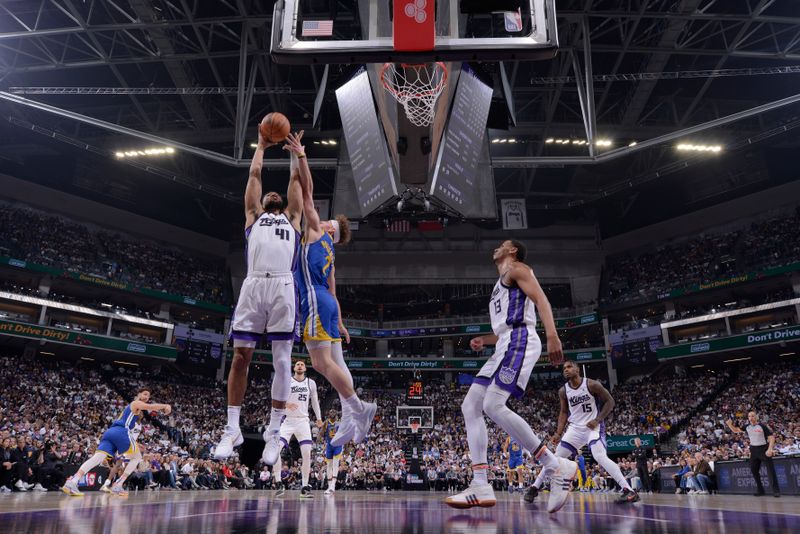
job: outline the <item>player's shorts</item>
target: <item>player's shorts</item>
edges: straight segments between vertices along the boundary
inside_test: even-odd
[[[606,436],[604,423],[602,421],[595,430],[584,426],[569,425],[562,437],[559,446],[562,446],[569,450],[572,458],[576,457],[581,449],[587,445],[591,448],[594,443],[599,442],[606,448]]]
[[[125,455],[130,455],[135,453],[138,449],[136,442],[130,435],[127,428],[117,425],[113,425],[104,433],[98,446],[97,450],[105,453],[109,458],[113,458],[116,454]]]
[[[533,326],[522,325],[500,335],[493,355],[487,360],[474,379],[474,383],[487,386],[492,382],[502,389],[506,390],[516,397],[521,397],[524,393],[532,371],[541,354],[542,344]]]
[[[297,322],[297,296],[294,277],[291,272],[285,273],[250,273],[243,282],[231,326],[231,336],[234,346],[254,347],[266,332],[267,340],[294,340]]]
[[[334,459],[337,457],[341,456],[343,450],[343,446],[334,447],[327,441],[325,449],[325,459],[330,460]]]
[[[339,327],[339,314],[336,301],[332,294],[325,288],[315,286],[305,294],[300,294],[301,321],[303,341],[320,341],[341,342]]]
[[[523,460],[522,456],[515,456],[513,455],[509,457],[508,465],[508,469],[510,470],[514,470],[522,466],[523,466]]]
[[[293,435],[296,437],[300,445],[307,444],[311,445],[313,444],[309,418],[305,417],[286,417],[280,427],[280,438],[287,447]]]

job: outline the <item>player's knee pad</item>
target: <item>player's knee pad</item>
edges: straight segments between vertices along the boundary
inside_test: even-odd
[[[461,405],[462,412],[465,418],[471,419],[483,416],[483,407],[486,388],[482,386],[478,386],[473,384],[468,391]]]
[[[288,398],[290,390],[291,380],[291,354],[292,342],[289,340],[272,341],[274,375],[272,385],[272,396],[273,400],[284,401]]]

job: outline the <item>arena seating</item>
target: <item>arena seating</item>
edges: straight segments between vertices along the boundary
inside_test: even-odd
[[[30,262],[125,283],[132,285],[217,303],[227,303],[230,294],[224,290],[223,261],[200,257],[187,251],[139,240],[129,235],[93,228],[68,218],[22,207],[5,205],[0,212],[0,254]],[[58,228],[59,232],[52,232],[51,228]]]
[[[786,265],[800,261],[800,236],[796,230],[800,225],[800,213],[752,223],[749,227],[729,232],[708,234],[636,254],[626,254],[608,258],[606,265],[601,303],[606,306],[628,302],[654,300],[657,296],[674,289],[686,287],[698,283],[708,282],[746,273],[752,270]]]
[[[139,439],[148,459],[129,483],[138,487],[158,486],[166,488],[272,488],[271,477],[261,464],[251,472],[234,458],[224,465],[209,458],[224,422],[225,385],[165,370],[120,368],[88,362],[79,365],[51,360],[24,360],[18,357],[0,357],[0,401],[5,408],[0,415],[0,447],[6,438],[26,437],[35,459],[46,441],[54,441],[64,463],[79,464],[94,451],[99,436],[140,387],[149,387],[154,400],[172,403],[174,412],[169,416],[145,417]],[[700,451],[712,460],[742,457],[748,453],[740,437],[729,434],[723,424],[728,417],[742,418],[749,409],[771,405],[772,412],[763,414],[778,436],[778,452],[795,454],[800,447],[800,366],[787,363],[780,365],[751,365],[723,372],[699,371],[684,377],[664,377],[656,381],[622,384],[613,393],[618,405],[606,425],[610,434],[657,433],[662,439],[658,449],[668,450],[666,439],[677,433],[675,454],[653,463],[651,468],[678,463],[679,456]],[[367,442],[345,448],[340,487],[355,489],[398,488],[404,472],[403,445],[406,433],[396,428],[395,407],[404,402],[403,390],[380,387],[388,382],[381,373],[356,376],[357,387],[363,398],[377,401],[381,411]],[[471,475],[460,405],[467,388],[432,378],[426,384],[426,403],[435,407],[435,427],[424,435],[423,470],[436,475],[430,489],[447,490],[465,486]],[[542,438],[554,434],[559,407],[557,392],[563,380],[532,380],[524,398],[510,402]],[[270,383],[267,378],[252,376],[243,412],[243,428],[256,432],[263,426]],[[506,458],[501,451],[506,435],[489,421],[489,461],[494,470],[490,476],[499,489],[504,487]],[[322,379],[317,380],[324,412],[337,404],[336,395]],[[322,443],[315,441],[313,480],[323,480]],[[284,480],[295,485],[299,482],[299,462],[286,461]],[[625,457],[619,460],[625,472],[636,476]],[[590,473],[603,475],[595,466]]]

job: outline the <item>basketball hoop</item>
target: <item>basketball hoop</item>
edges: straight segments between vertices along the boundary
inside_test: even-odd
[[[411,432],[413,434],[417,434],[421,424],[420,422],[411,422],[409,426],[410,426]]]
[[[383,85],[404,108],[407,117],[412,124],[422,127],[431,125],[435,115],[435,105],[446,84],[448,75],[446,65],[440,62],[420,64],[385,63],[381,71],[381,80]]]

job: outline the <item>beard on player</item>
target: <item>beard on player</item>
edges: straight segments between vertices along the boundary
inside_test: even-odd
[[[286,206],[286,203],[284,199],[279,193],[275,192],[267,192],[262,199],[262,207],[264,211],[269,213],[276,212],[280,212],[284,210]]]

